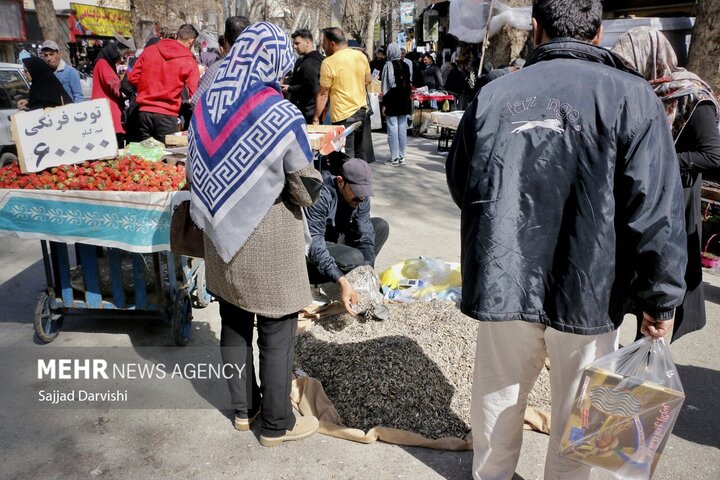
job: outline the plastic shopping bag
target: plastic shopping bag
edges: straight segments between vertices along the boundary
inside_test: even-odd
[[[560,444],[560,455],[613,473],[623,479],[650,479],[652,475],[683,403],[685,395],[668,347],[663,340],[652,340],[646,337],[598,360],[587,367],[583,374],[572,411]]]
[[[456,263],[451,263],[428,257],[418,257],[420,258],[409,259],[392,266],[380,274],[380,280],[385,298],[394,301],[430,301],[434,299],[453,301],[459,303],[461,296],[461,282],[460,265]]]
[[[387,309],[383,304],[383,296],[380,291],[380,284],[377,274],[371,266],[361,266],[354,269],[345,276],[355,291],[358,295],[358,304],[354,306],[358,314],[369,318],[373,318],[377,320],[386,320],[390,314]]]

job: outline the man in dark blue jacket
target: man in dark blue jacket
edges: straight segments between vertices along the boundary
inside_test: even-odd
[[[463,116],[447,161],[447,180],[453,199],[461,209],[462,264],[463,284],[461,310],[479,321],[471,413],[474,454],[473,473],[475,479],[511,479],[521,451],[523,417],[529,391],[549,355],[552,396],[552,423],[544,477],[549,480],[589,478],[590,467],[559,457],[558,448],[584,366],[616,349],[617,331],[625,313],[636,308],[644,312],[643,332],[657,338],[671,331],[674,308],[681,303],[686,290],[683,275],[686,258],[682,191],[674,148],[664,109],[645,79],[624,67],[617,56],[597,46],[602,32],[602,8],[600,0],[535,0],[533,7],[534,40],[537,46],[523,69],[489,83],[480,92]]]
[[[342,300],[348,312],[355,314],[354,306],[358,301],[358,296],[344,275],[359,266],[366,265],[374,266],[375,259],[387,239],[389,231],[388,223],[383,218],[370,218],[370,196],[372,196],[372,170],[367,162],[357,158],[345,160],[339,168],[338,175],[326,175],[318,202],[305,210],[312,240],[308,254],[308,271],[311,283],[334,282],[340,287]]]

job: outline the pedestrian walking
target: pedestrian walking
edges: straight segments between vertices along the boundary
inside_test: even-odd
[[[411,97],[411,78],[410,71],[406,63],[402,60],[399,46],[395,43],[390,43],[387,48],[387,61],[382,71],[381,81],[382,95],[382,106],[386,118],[388,143],[390,150],[390,157],[385,163],[394,166],[404,165],[406,160],[407,119],[412,110]]]

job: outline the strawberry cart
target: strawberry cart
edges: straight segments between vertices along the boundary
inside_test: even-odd
[[[190,196],[188,191],[174,191],[184,183],[184,169],[163,164],[148,167],[154,174],[137,178],[143,164],[140,159],[128,159],[133,165],[123,174],[122,161],[115,159],[50,169],[38,174],[20,174],[18,167],[4,167],[0,172],[0,234],[40,240],[47,284],[38,301],[34,320],[36,336],[43,342],[50,342],[57,337],[66,316],[79,314],[111,319],[121,315],[159,316],[171,320],[174,341],[182,346],[190,341],[192,309],[207,306],[211,299],[205,288],[203,259],[177,255],[170,251],[170,226],[173,207]],[[169,177],[161,187],[150,186],[156,179]],[[103,187],[98,190],[87,189],[88,177],[93,177],[90,187]],[[56,191],[58,181],[67,189]],[[170,191],[156,191],[164,187]]]
[[[175,342],[183,346],[190,340],[192,307],[205,307],[211,300],[205,289],[203,260],[174,254],[170,250],[170,227],[173,208],[180,200],[189,198],[189,192],[183,191],[186,181],[184,166],[157,161],[164,155],[162,146],[141,157],[129,154],[118,157],[118,147],[113,120],[107,100],[100,99],[54,108],[15,113],[12,117],[12,133],[18,152],[19,164],[0,167],[0,234],[40,240],[47,284],[37,304],[34,323],[37,336],[43,343],[56,339],[66,316],[78,313],[106,318],[119,314],[160,315],[171,320]]]

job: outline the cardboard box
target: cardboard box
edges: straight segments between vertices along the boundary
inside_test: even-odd
[[[367,87],[367,92],[370,93],[380,94],[382,91],[381,85],[381,81],[379,80],[373,79],[369,85]]]
[[[344,131],[344,127],[335,125],[308,125],[307,129],[310,142],[310,146],[312,150],[320,150],[323,146],[331,141],[335,137]]]
[[[651,478],[684,400],[684,393],[654,383],[616,374],[604,369],[590,366],[583,373],[577,398],[560,444],[560,455],[614,473],[624,479],[644,479]]]
[[[188,141],[187,132],[178,132],[178,133],[166,135],[165,138],[165,145],[169,147],[175,146],[179,147],[188,146]]]

